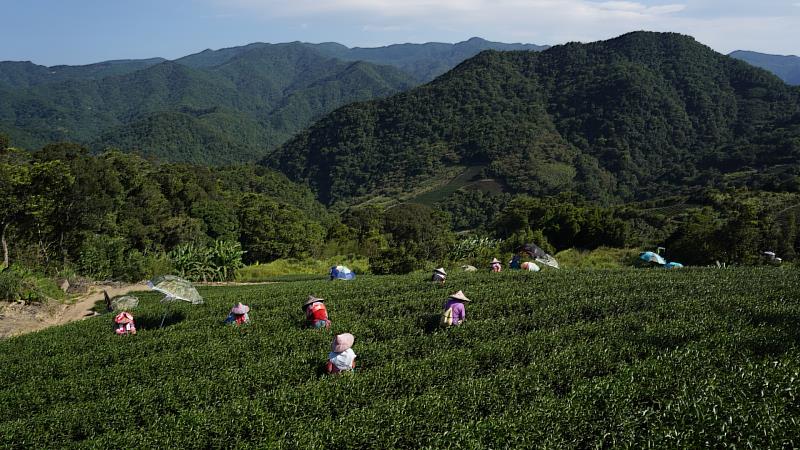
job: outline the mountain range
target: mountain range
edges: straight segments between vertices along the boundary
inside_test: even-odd
[[[782,79],[788,84],[793,85],[800,85],[800,57],[792,55],[787,56],[767,54],[749,51],[738,50],[729,54],[729,56],[745,61],[752,65],[768,70],[775,74]]]
[[[502,44],[475,38],[456,44],[402,44],[378,48],[350,48],[334,43],[310,44],[297,42],[282,44],[257,43],[218,50],[207,50],[171,61],[158,58],[112,61],[82,66],[41,66],[28,62],[0,62],[0,130],[9,134],[16,145],[33,148],[55,141],[66,140],[82,143],[97,151],[110,147],[116,147],[165,160],[214,164],[257,160],[320,117],[346,104],[388,96],[429,80],[486,48],[537,50],[545,47],[525,44]]]
[[[397,197],[460,174],[493,181],[495,188],[542,195],[571,190],[602,202],[648,198],[680,186],[727,183],[779,186],[798,182],[799,130],[798,91],[768,72],[715,52],[685,35],[638,32],[607,41],[585,44],[572,43],[549,48],[525,44],[504,44],[475,38],[456,44],[401,44],[378,48],[350,48],[334,43],[255,44],[196,53],[171,61],[158,58],[109,61],[92,65],[43,67],[27,62],[0,62],[0,132],[7,132],[16,146],[35,148],[52,141],[71,140],[99,151],[113,146],[163,160],[210,164],[258,161],[312,187],[322,202],[350,204],[378,196]],[[730,56],[750,59],[752,65],[767,65],[772,56],[737,52]]]
[[[634,32],[610,40],[587,44],[569,43],[538,52],[482,52],[432,82],[388,98],[349,105],[331,113],[266,157],[261,163],[280,170],[294,180],[310,184],[324,204],[349,203],[374,195],[390,196],[414,190],[432,180],[440,179],[457,167],[481,167],[481,176],[494,178],[508,191],[543,195],[575,190],[588,198],[604,202],[651,198],[686,186],[742,182],[751,185],[798,183],[800,152],[800,89],[788,86],[771,73],[716,52],[687,36],[671,33]]]

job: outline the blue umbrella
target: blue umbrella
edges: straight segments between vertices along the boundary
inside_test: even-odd
[[[662,266],[666,269],[675,269],[684,267],[683,264],[676,262],[670,262]]]
[[[639,258],[645,261],[655,263],[662,265],[666,264],[666,260],[662,256],[650,251],[640,253]]]
[[[355,273],[348,268],[340,265],[341,266],[336,266],[331,268],[330,275],[330,280],[353,280],[355,277]]]

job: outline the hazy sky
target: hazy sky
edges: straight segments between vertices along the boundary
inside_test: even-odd
[[[221,48],[254,42],[335,41],[350,46],[374,46],[406,42],[457,42],[475,36],[497,41],[548,44],[606,39],[633,30],[675,31],[687,34],[723,53],[741,49],[780,54],[800,54],[800,0],[680,0],[650,1],[519,0],[291,0],[0,0],[0,60],[29,60],[41,64],[82,64],[111,59],[154,57],[174,58],[209,48]]]

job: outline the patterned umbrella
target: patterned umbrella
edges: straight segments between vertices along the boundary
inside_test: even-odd
[[[128,295],[119,296],[112,298],[110,303],[112,311],[122,311],[129,310],[133,309],[137,307],[139,303],[139,299],[137,297]]]
[[[536,261],[548,266],[558,269],[559,265],[556,259],[551,255],[547,253],[535,244],[529,243],[522,246],[517,249],[517,253],[523,253],[527,254],[535,259]]]
[[[112,298],[108,295],[107,291],[103,290],[105,304],[108,312],[113,312],[117,311],[130,310],[135,308],[138,306],[139,300],[137,297],[128,295],[116,296]]]
[[[166,275],[157,278],[147,283],[150,288],[165,294],[165,298],[161,302],[172,302],[178,300],[182,300],[195,305],[199,304],[203,304],[203,299],[195,288],[192,283],[179,277],[170,275]]]
[[[147,283],[150,288],[165,294],[164,298],[161,303],[171,303],[180,300],[188,302],[194,305],[203,304],[203,299],[192,284],[188,281],[176,276],[166,275],[157,278]],[[162,327],[167,314],[167,308],[165,308],[160,327]]]

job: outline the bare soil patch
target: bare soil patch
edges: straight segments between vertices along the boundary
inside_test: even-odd
[[[106,285],[100,284],[90,286],[87,294],[81,295],[71,302],[63,303],[54,302],[25,304],[21,303],[0,303],[0,338],[4,338],[36,331],[52,326],[64,324],[96,315],[92,309],[96,302],[103,299],[103,290],[107,291],[110,297],[136,291],[145,291],[149,288],[144,284],[114,284]]]

